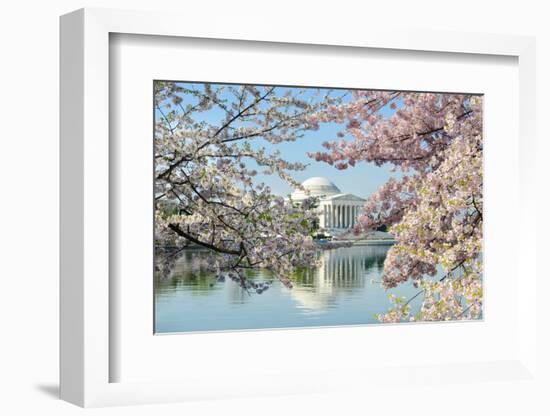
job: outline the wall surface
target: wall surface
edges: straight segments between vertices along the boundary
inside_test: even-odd
[[[544,158],[550,150],[543,129],[550,106],[545,95],[550,92],[550,31],[544,1],[493,1],[465,0],[458,2],[392,0],[388,2],[374,1],[303,2],[281,0],[270,2],[250,1],[215,2],[206,0],[195,2],[156,0],[124,0],[52,1],[21,0],[3,2],[0,11],[0,81],[2,126],[0,160],[2,199],[0,206],[0,306],[2,329],[0,348],[0,413],[5,415],[36,414],[72,415],[82,413],[81,409],[57,400],[58,386],[58,96],[59,77],[58,16],[83,6],[184,11],[192,19],[202,19],[205,25],[212,24],[212,13],[234,20],[236,32],[245,33],[247,25],[257,25],[266,20],[280,21],[281,31],[288,25],[301,25],[306,32],[309,25],[324,25],[328,31],[336,31],[344,25],[379,25],[387,21],[407,27],[426,25],[438,30],[523,34],[537,36],[538,70],[538,91],[539,173],[535,179],[543,194],[534,210],[538,212],[540,267],[543,259],[543,245],[548,246],[542,237],[549,231],[547,219],[542,216],[547,211],[548,175]],[[499,383],[475,392],[466,384],[456,384],[453,396],[439,392],[438,385],[424,395],[402,392],[398,396],[390,389],[380,397],[356,397],[341,392],[328,395],[258,398],[254,399],[92,410],[93,414],[112,415],[161,413],[165,414],[292,414],[411,414],[550,414],[549,405],[541,391]],[[547,330],[540,333],[544,350],[550,351]],[[548,357],[540,353],[541,365],[548,371]],[[548,294],[548,283],[538,291]],[[547,322],[547,316],[541,306],[540,315]],[[466,397],[470,404],[464,407]]]

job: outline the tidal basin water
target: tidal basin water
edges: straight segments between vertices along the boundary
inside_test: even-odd
[[[170,276],[163,278],[155,275],[155,333],[181,332],[327,326],[370,324],[379,323],[374,314],[385,312],[390,306],[387,292],[380,287],[383,265],[389,245],[374,245],[370,246],[354,246],[323,251],[320,255],[320,266],[302,271],[293,278],[293,289],[288,289],[276,280],[263,294],[248,293],[231,280],[218,283],[212,273],[191,271],[191,265],[196,258],[205,254],[197,250],[188,250],[178,259]],[[396,295],[410,297],[419,291],[408,283],[390,291]],[[248,276],[259,281],[272,279],[267,272],[257,271]],[[411,303],[413,314],[419,306],[420,296]]]

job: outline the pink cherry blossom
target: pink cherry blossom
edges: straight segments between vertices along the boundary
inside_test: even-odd
[[[304,169],[304,164],[287,162],[276,152],[269,153],[262,147],[252,143],[261,139],[275,144],[298,140],[304,131],[318,128],[321,113],[330,106],[341,104],[340,100],[327,95],[314,100],[309,99],[303,90],[263,86],[202,84],[198,86],[172,82],[155,82],[155,109],[156,113],[155,138],[155,237],[159,248],[172,246],[177,250],[191,243],[209,249],[208,269],[217,273],[220,279],[227,277],[238,282],[243,288],[261,293],[265,288],[247,280],[245,272],[251,269],[269,269],[284,285],[291,286],[289,276],[296,268],[314,266],[317,260],[316,249],[311,238],[316,218],[316,199],[310,198],[297,205],[285,203],[282,197],[274,195],[269,187],[254,181],[257,171],[249,167],[252,163],[266,174],[276,175],[294,187],[301,187],[290,173]]]
[[[387,164],[402,171],[402,179],[390,179],[367,200],[355,230],[356,235],[381,226],[387,226],[398,242],[389,251],[385,262],[382,286],[389,289],[412,279],[424,297],[418,316],[410,317],[410,302],[392,296],[393,307],[385,314],[379,315],[380,321],[474,319],[480,317],[482,312],[482,262],[483,184],[482,98],[476,95],[369,91],[355,91],[351,102],[331,108],[325,119],[346,123],[345,132],[353,137],[352,141],[335,140],[324,144],[326,151],[309,155],[344,170],[360,161],[382,165]],[[433,279],[439,266],[445,272],[441,279]],[[387,117],[382,114],[385,108],[393,109],[393,113]]]

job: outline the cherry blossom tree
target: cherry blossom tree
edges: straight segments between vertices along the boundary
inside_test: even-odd
[[[310,197],[299,204],[287,204],[282,197],[274,195],[269,187],[254,180],[259,170],[265,174],[278,176],[296,189],[301,187],[292,177],[291,172],[305,169],[304,164],[286,162],[278,152],[267,152],[262,143],[276,144],[300,139],[306,130],[317,128],[315,118],[327,108],[341,103],[325,90],[311,90],[266,86],[237,85],[193,84],[170,82],[154,82],[155,102],[155,238],[159,248],[170,246],[177,250],[192,244],[208,249],[210,256],[201,266],[217,273],[219,281],[227,277],[239,283],[244,289],[260,293],[268,288],[269,282],[255,283],[246,278],[246,269],[269,269],[284,285],[291,286],[289,276],[295,268],[315,265],[316,260],[314,244],[311,235],[314,227],[316,200]]]
[[[373,91],[354,91],[351,101],[330,107],[327,112],[311,115],[310,122],[336,121],[345,125],[338,140],[324,143],[325,151],[309,155],[319,161],[324,161],[340,169],[347,169],[362,161],[374,163],[379,166],[386,164],[401,172],[401,177],[388,180],[368,199],[354,231],[360,233],[386,225],[398,242],[391,247],[385,260],[382,284],[387,290],[412,279],[419,292],[409,300],[390,295],[393,306],[388,312],[377,316],[381,322],[397,322],[407,320],[447,320],[480,318],[482,311],[482,259],[483,183],[482,97],[476,95]],[[415,316],[411,315],[410,301],[422,295],[420,310]],[[439,267],[443,270],[442,278],[435,278]]]

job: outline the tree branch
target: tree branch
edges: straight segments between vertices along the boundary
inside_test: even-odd
[[[185,238],[194,243],[209,249],[218,253],[226,254],[239,255],[241,254],[241,251],[227,249],[216,246],[207,242],[202,241],[190,234],[181,229],[179,225],[171,223],[167,226],[177,234]]]

